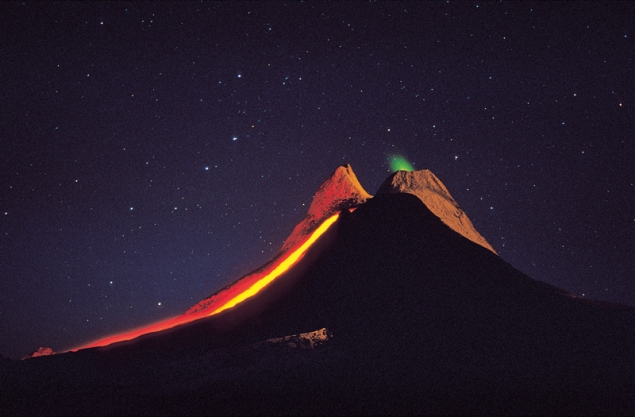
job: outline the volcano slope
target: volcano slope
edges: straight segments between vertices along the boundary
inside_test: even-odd
[[[417,196],[407,193],[379,193],[351,213],[343,209],[339,219],[297,265],[256,296],[229,310],[195,323],[109,347],[36,358],[6,365],[0,370],[1,404],[2,413],[75,414],[387,414],[458,414],[631,414],[635,411],[634,330],[635,312],[633,308],[584,300],[520,273],[489,249],[458,234],[436,217]]]

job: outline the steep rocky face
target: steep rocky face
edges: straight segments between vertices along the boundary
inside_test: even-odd
[[[453,198],[442,182],[430,170],[421,170],[413,172],[398,171],[392,175],[382,184],[377,193],[378,194],[409,193],[416,196],[426,205],[431,212],[441,219],[443,223],[459,234],[495,253],[494,249],[474,227],[467,215]]]
[[[373,197],[363,189],[350,165],[339,166],[329,178],[325,180],[316,192],[307,214],[303,221],[296,226],[291,234],[284,243],[280,252],[283,253],[294,247],[303,240],[327,218],[336,213],[344,209],[358,206]]]

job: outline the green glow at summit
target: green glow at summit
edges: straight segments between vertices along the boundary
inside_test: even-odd
[[[414,167],[401,155],[393,155],[389,157],[390,165],[391,169],[393,172],[401,170],[410,171],[414,171]]]

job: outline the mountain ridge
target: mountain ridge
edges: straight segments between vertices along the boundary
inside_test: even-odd
[[[356,208],[373,198],[361,185],[349,163],[338,167],[320,186],[316,192],[305,216],[301,222],[297,224],[276,255],[264,265],[195,304],[185,314],[199,314],[219,304],[224,298],[223,294],[231,293],[238,287],[247,286],[258,278],[259,273],[271,267],[285,254],[302,243],[325,219],[339,212]],[[389,176],[380,187],[377,194],[407,193],[416,196],[445,224],[456,232],[491,251],[496,254],[495,250],[476,230],[467,216],[452,197],[443,183],[430,170],[420,170],[415,172],[398,171]]]

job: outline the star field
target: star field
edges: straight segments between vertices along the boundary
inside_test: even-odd
[[[507,262],[532,277],[589,298],[635,305],[635,153],[633,101],[635,94],[635,36],[632,3],[520,3],[410,2],[360,3],[83,2],[79,3],[7,2],[0,4],[2,115],[0,230],[0,354],[17,358],[44,345],[59,350],[184,312],[187,308],[273,257],[295,225],[304,217],[316,189],[339,165],[350,163],[364,188],[372,195],[390,172],[389,158],[401,154],[418,169],[429,169],[441,179],[481,233]]]

